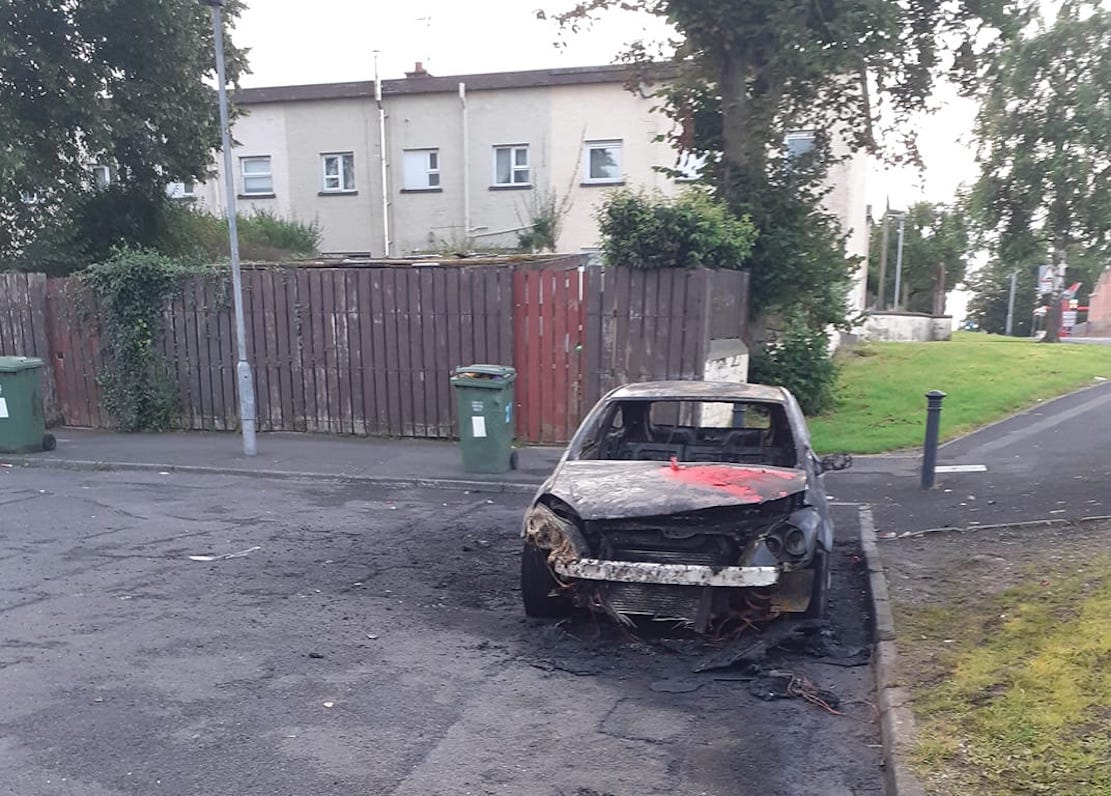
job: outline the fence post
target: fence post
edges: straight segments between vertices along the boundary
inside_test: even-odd
[[[925,395],[928,402],[921,482],[922,489],[931,489],[934,485],[942,401],[947,394],[939,390],[932,390]]]

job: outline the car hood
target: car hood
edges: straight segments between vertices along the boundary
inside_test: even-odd
[[[585,520],[596,520],[667,515],[712,508],[758,504],[783,498],[805,490],[807,486],[806,472],[797,469],[724,463],[669,464],[656,461],[582,461],[566,461],[554,474],[545,491],[568,503]]]

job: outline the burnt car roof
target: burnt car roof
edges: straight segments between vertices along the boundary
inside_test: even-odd
[[[607,396],[607,400],[638,399],[673,400],[693,399],[704,400],[733,401],[754,400],[786,404],[786,394],[783,388],[765,385],[728,382],[684,381],[658,381],[632,384],[617,388]]]

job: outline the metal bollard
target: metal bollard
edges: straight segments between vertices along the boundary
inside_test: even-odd
[[[939,435],[940,416],[942,407],[942,402],[947,394],[939,390],[932,390],[925,395],[928,402],[921,482],[921,489],[931,489],[934,485],[935,473]]]

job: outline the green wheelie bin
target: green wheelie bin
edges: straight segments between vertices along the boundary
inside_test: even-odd
[[[516,468],[516,453],[512,447],[514,432],[514,386],[516,371],[513,367],[485,364],[476,364],[455,368],[451,380],[457,399],[463,470],[470,473],[502,473]]]
[[[54,449],[56,442],[53,435],[46,433],[41,387],[41,371],[44,365],[43,359],[17,356],[2,356],[0,360],[0,453],[23,453]]]

